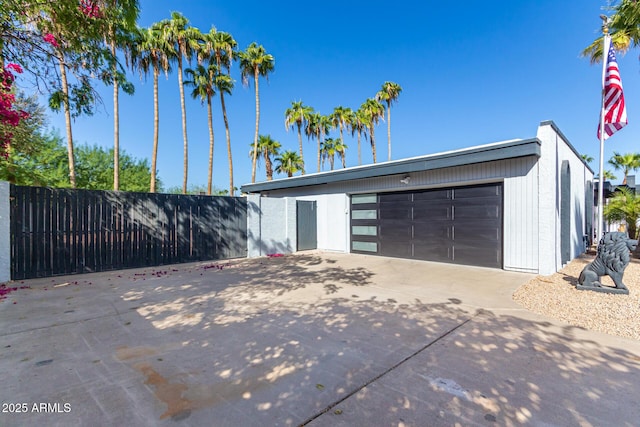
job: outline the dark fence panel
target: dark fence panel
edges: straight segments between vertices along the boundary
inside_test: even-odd
[[[213,196],[194,196],[44,188],[40,187],[24,187],[11,185],[11,274],[13,280],[188,262],[245,257],[247,253],[247,204],[244,198]]]

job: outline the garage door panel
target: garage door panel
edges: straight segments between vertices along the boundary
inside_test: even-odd
[[[428,245],[418,244],[414,244],[414,258],[416,259],[440,262],[451,262],[453,249],[447,242],[435,242],[435,241]]]
[[[443,189],[441,190],[429,190],[425,191],[417,192],[413,194],[413,201],[425,201],[446,200],[450,200],[452,197],[452,191],[449,189]]]
[[[411,207],[402,207],[394,206],[396,207],[384,208],[380,207],[380,218],[382,221],[387,220],[401,220],[405,221],[411,219],[411,214],[412,212]]]
[[[489,185],[480,186],[464,187],[460,187],[454,188],[454,199],[477,198],[501,196],[501,184],[491,184]]]
[[[379,235],[381,241],[385,240],[394,241],[407,241],[411,239],[412,235],[412,227],[408,226],[405,224],[398,224],[393,226],[381,226],[381,231]]]
[[[428,225],[430,226],[425,226],[421,227],[417,226],[413,228],[413,235],[414,241],[420,242],[431,239],[443,239],[450,240],[452,235],[452,227],[439,227],[433,224]]]
[[[382,241],[380,244],[380,254],[384,256],[398,257],[405,258],[412,258],[412,248],[410,244],[406,242],[394,242]]]
[[[458,247],[456,244],[454,252],[454,262],[464,264],[496,268],[502,268],[500,254],[493,251],[484,250],[483,251],[473,247]]]
[[[456,220],[461,219],[471,218],[475,219],[494,218],[500,218],[500,207],[493,205],[494,206],[486,205],[463,205],[455,204],[454,207],[454,217]]]
[[[435,204],[430,206],[414,206],[413,211],[413,219],[417,221],[425,220],[444,219],[452,219],[452,204]]]
[[[411,202],[412,198],[412,193],[383,193],[379,195],[379,203],[382,204],[388,203]]]

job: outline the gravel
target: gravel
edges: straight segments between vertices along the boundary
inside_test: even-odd
[[[579,275],[583,268],[593,260],[594,256],[585,254],[575,259],[559,272],[549,276],[538,276],[520,287],[513,295],[513,299],[518,303],[529,310],[539,314],[563,321],[571,325],[622,337],[640,340],[640,260],[633,258],[625,270],[623,281],[629,290],[629,295],[617,295],[576,289]],[[601,279],[602,284],[613,286],[611,279],[607,275]]]

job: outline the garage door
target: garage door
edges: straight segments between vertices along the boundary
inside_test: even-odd
[[[502,183],[485,185],[445,188],[407,192],[353,195],[351,199],[351,252],[415,259],[502,268]]]

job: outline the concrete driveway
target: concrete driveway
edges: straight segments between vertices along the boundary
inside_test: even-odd
[[[12,284],[22,287],[0,302],[1,426],[273,426],[278,425],[341,426],[509,426],[514,425],[563,426],[637,425],[640,416],[640,342],[589,332],[531,314],[511,301],[511,292],[533,276],[488,269],[356,255],[309,252],[285,257],[203,263],[34,280]]]

